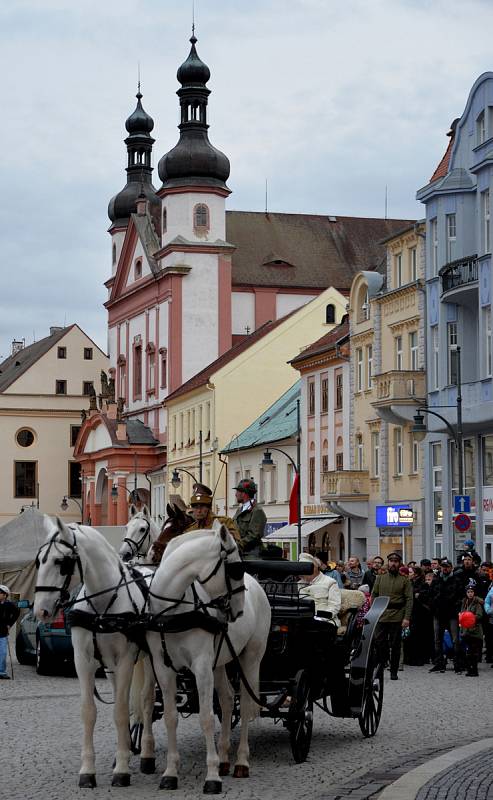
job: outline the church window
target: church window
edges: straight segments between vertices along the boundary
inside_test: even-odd
[[[149,394],[154,393],[155,385],[155,355],[154,351],[148,353],[148,377],[147,381],[148,391]]]
[[[165,207],[163,208],[162,217],[162,229],[163,233],[166,232],[167,228],[167,208]]]
[[[161,388],[166,388],[167,384],[167,350],[168,349],[164,348],[160,351],[161,353]]]
[[[134,270],[134,279],[137,280],[141,278],[142,274],[142,261],[140,258],[135,261]]]
[[[77,462],[69,461],[69,470],[68,493],[68,497],[81,497],[81,464]]]
[[[194,228],[201,230],[209,228],[209,210],[206,204],[197,204],[194,209]]]
[[[37,461],[16,461],[14,464],[14,495],[18,498],[37,498]]]
[[[30,429],[26,428],[22,428],[17,432],[16,437],[16,441],[19,446],[24,447],[29,447],[33,444],[35,439],[34,434]]]
[[[335,305],[333,304],[328,304],[326,307],[326,324],[331,324],[335,323]]]
[[[133,390],[134,400],[141,399],[142,395],[142,345],[137,343],[134,347],[133,380]]]
[[[116,254],[117,256],[116,244],[113,244],[112,249],[112,264],[115,265],[116,263]]]

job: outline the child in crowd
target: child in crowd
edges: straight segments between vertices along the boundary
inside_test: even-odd
[[[462,600],[461,612],[471,612],[475,618],[475,624],[470,627],[465,627],[461,624],[460,631],[463,645],[465,649],[467,670],[465,675],[474,677],[478,676],[478,664],[480,660],[482,652],[483,634],[481,620],[483,613],[483,608],[482,603],[476,595],[476,586],[473,580],[467,587],[464,599]],[[459,624],[462,618],[459,614]]]

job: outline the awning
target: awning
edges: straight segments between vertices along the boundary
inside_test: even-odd
[[[326,515],[328,516],[306,519],[302,520],[301,533],[302,541],[305,541],[311,534],[321,530],[327,526],[340,519],[340,515]],[[296,541],[298,536],[298,523],[293,523],[281,527],[267,535],[263,540],[267,542],[278,541]]]

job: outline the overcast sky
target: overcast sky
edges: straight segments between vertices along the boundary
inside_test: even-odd
[[[270,211],[383,216],[386,184],[389,217],[414,218],[424,214],[414,198],[417,189],[427,183],[448,142],[445,135],[453,118],[461,115],[474,80],[483,72],[493,69],[493,3],[486,0],[195,0],[197,51],[211,69],[209,115],[211,141],[231,158],[229,209],[263,210],[268,179]],[[49,326],[76,322],[106,350],[105,281],[110,273],[107,201],[125,185],[124,122],[135,106],[137,65],[140,60],[144,107],[155,120],[154,163],[177,142],[178,105],[176,71],[189,52],[192,0],[17,0],[0,4],[0,65],[3,82],[0,144],[2,311],[0,318],[0,355],[7,356],[14,337],[30,343],[48,334]]]

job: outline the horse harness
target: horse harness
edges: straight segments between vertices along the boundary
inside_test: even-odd
[[[139,541],[137,542],[132,539],[128,537],[124,537],[123,541],[129,545],[133,551],[127,559],[124,558],[123,560],[130,560],[131,558],[135,558],[141,555],[145,555],[147,551],[141,551],[141,548],[148,537],[149,541],[149,547],[146,549],[149,549],[151,542],[150,532],[151,526],[150,520],[144,519],[147,527]]]

